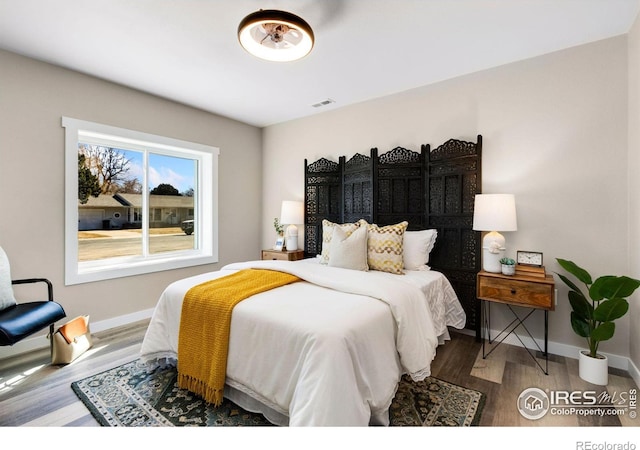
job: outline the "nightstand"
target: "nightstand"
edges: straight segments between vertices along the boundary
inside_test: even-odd
[[[521,338],[514,332],[518,327],[522,327],[545,357],[545,368],[543,368],[529,349],[524,347],[543,372],[548,375],[548,312],[554,310],[555,302],[555,289],[553,276],[544,274],[534,275],[519,273],[509,276],[481,271],[477,275],[477,298],[482,302],[481,327],[483,354],[483,358],[487,357],[512,333],[522,342]],[[485,354],[485,331],[490,345],[492,341],[490,334],[490,303],[500,303],[505,304],[514,316],[514,320],[493,339],[498,344]],[[524,322],[537,310],[542,310],[544,314],[544,350],[541,349],[527,328]],[[521,318],[513,308],[513,306],[528,308],[527,314]]]
[[[282,260],[295,261],[300,260],[304,258],[304,250],[299,250],[289,251],[285,250],[281,251],[277,250],[268,249],[266,250],[262,250],[261,259],[264,260]]]

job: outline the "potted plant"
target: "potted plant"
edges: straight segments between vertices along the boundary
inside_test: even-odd
[[[505,275],[514,275],[515,273],[515,265],[516,263],[514,259],[504,257],[506,258],[502,258],[498,261],[501,263],[502,273]]]
[[[284,228],[282,224],[281,225],[278,218],[274,218],[274,222],[273,223],[275,230],[279,237],[284,235]]]
[[[571,261],[557,258],[558,262],[563,269],[572,275],[585,286],[588,296],[570,279],[563,275],[558,273],[561,280],[570,288],[568,298],[572,308],[571,317],[571,325],[575,333],[586,339],[589,350],[582,350],[579,355],[579,375],[583,379],[594,384],[603,385],[608,384],[608,361],[606,356],[598,353],[598,349],[600,342],[611,339],[615,332],[615,325],[614,320],[621,318],[627,313],[629,306],[627,299],[640,285],[640,281],[626,276],[601,276],[594,281],[588,272]]]

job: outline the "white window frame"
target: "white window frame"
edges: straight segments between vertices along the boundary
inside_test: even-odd
[[[219,148],[210,146],[72,118],[62,116],[62,125],[65,129],[65,285],[71,285],[214,263],[218,262],[218,164]],[[146,243],[148,235],[148,194],[143,195],[143,225],[143,255],[82,262],[78,262],[78,144],[88,140],[127,149],[147,151],[181,157],[187,157],[198,160],[194,201],[196,230],[194,234],[195,244],[193,250],[185,250],[149,255]],[[148,185],[145,178],[144,185]]]

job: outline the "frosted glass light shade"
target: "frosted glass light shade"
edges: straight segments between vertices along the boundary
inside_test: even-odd
[[[284,11],[274,10],[260,10],[249,15],[242,20],[238,28],[238,38],[242,46],[246,51],[259,58],[270,61],[282,62],[293,61],[304,57],[312,50],[314,43],[314,33],[308,23],[296,15]]]

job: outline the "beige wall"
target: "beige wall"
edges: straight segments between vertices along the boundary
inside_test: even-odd
[[[380,99],[273,126],[263,130],[0,50],[0,203],[5,211],[0,218],[0,242],[11,258],[14,278],[44,275],[54,282],[57,296],[70,316],[89,313],[94,321],[105,321],[152,308],[164,287],[172,280],[218,268],[225,263],[256,258],[261,247],[271,246],[275,236],[272,224],[284,199],[303,199],[303,160],[366,153],[374,146],[382,152],[399,145],[416,150],[425,142],[435,147],[450,138],[474,140],[477,134],[484,135],[483,192],[508,192],[516,194],[519,231],[505,234],[511,255],[518,249],[543,250],[548,271],[558,270],[554,257],[571,258],[595,274],[627,272],[640,275],[640,255],[637,251],[640,241],[640,181],[632,175],[640,171],[640,85],[640,26],[637,21],[629,37],[618,37],[486,71]],[[64,141],[60,118],[64,115],[220,147],[220,264],[67,287],[63,286],[64,234]],[[602,345],[604,352],[631,357],[640,367],[640,308],[636,303],[628,317],[620,321],[615,339]],[[553,342],[582,347],[583,343],[570,331],[566,289],[559,284],[559,307],[550,316],[550,338]],[[540,320],[533,326],[535,336],[542,336]]]
[[[153,308],[166,284],[177,279],[215,269],[228,262],[258,258],[261,245],[261,191],[262,183],[261,130],[257,128],[77,73],[0,50],[0,202],[3,212],[0,216],[0,244],[11,258],[13,278],[48,277],[54,284],[56,297],[64,306],[69,316],[90,313],[93,323]],[[61,125],[62,115],[219,147],[219,264],[64,287],[64,130]]]
[[[303,199],[303,160],[367,153],[372,146],[383,152],[398,146],[419,150],[421,144],[428,143],[434,148],[450,138],[475,140],[477,134],[483,135],[483,192],[488,193],[513,193],[517,198],[518,232],[505,233],[509,254],[514,256],[517,249],[543,251],[547,272],[559,270],[555,257],[572,259],[595,274],[626,272],[628,268],[627,155],[627,39],[622,36],[512,64],[306,118],[268,127],[264,131],[264,180],[263,245],[270,245],[275,235],[270,222],[279,214],[280,200]],[[559,307],[550,316],[550,341],[564,345],[584,347],[584,343],[571,331],[566,288],[559,285]],[[619,322],[615,340],[602,344],[601,351],[625,356],[629,354],[629,317]],[[534,335],[542,338],[542,323],[540,314],[533,324]],[[494,323],[502,320],[500,311],[495,311]]]
[[[629,144],[629,250],[630,275],[640,279],[640,179],[638,175],[640,171],[640,15],[636,20],[628,36],[629,92],[629,116],[628,120]],[[640,293],[636,293],[631,303],[630,314],[630,355],[637,371],[640,370]]]

